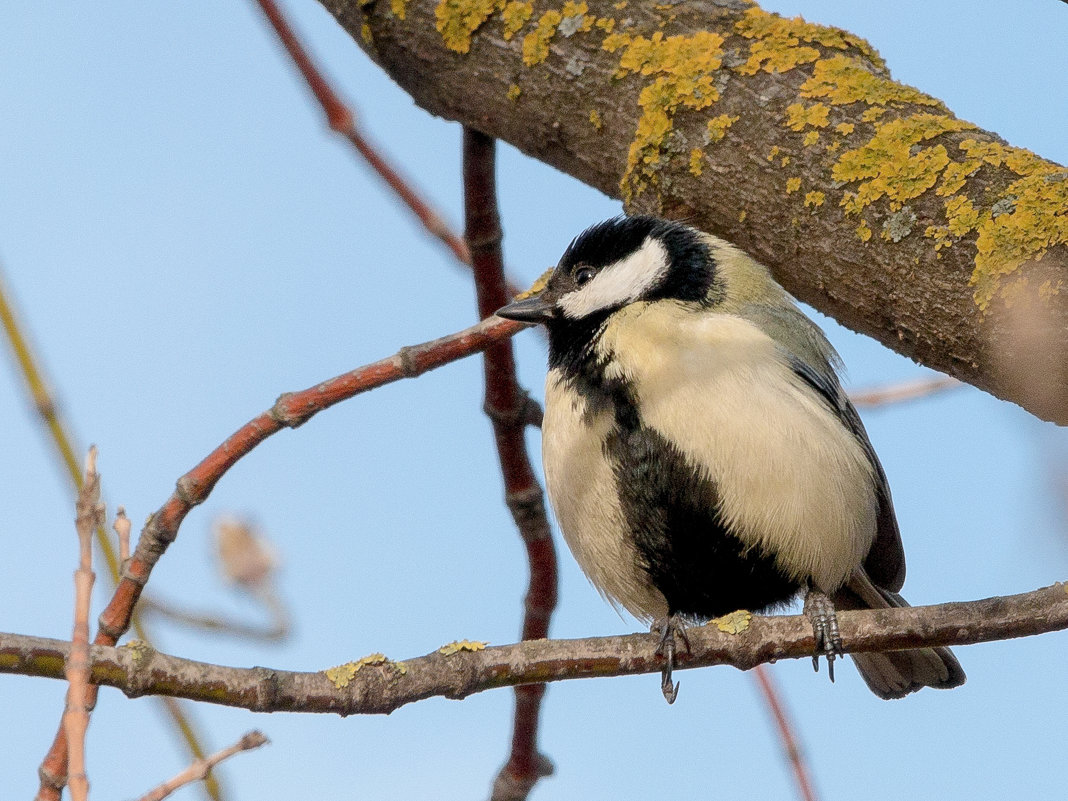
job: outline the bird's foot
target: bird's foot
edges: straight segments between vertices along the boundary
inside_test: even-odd
[[[805,596],[803,611],[811,622],[816,642],[816,649],[813,655],[813,663],[816,673],[819,668],[819,657],[826,656],[830,681],[834,681],[834,659],[845,654],[833,603],[826,594],[810,587]]]
[[[679,687],[678,683],[673,683],[672,676],[677,648],[676,637],[683,643],[687,654],[690,650],[690,644],[685,629],[676,615],[658,619],[651,625],[651,631],[660,635],[659,642],[655,653],[665,658],[665,664],[662,670],[662,680],[661,687],[665,700],[670,704],[674,703],[677,697]]]

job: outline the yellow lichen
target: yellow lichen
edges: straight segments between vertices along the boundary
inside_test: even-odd
[[[447,47],[455,52],[463,54],[469,52],[473,35],[482,24],[487,21],[499,5],[499,0],[440,0],[435,9],[436,27]]]
[[[367,45],[373,45],[373,34],[370,26],[366,21],[361,24],[361,37]]]
[[[827,153],[832,154],[838,151],[842,145],[842,141],[835,141],[828,145],[825,149]]]
[[[706,125],[706,136],[708,143],[714,143],[723,139],[731,125],[740,118],[737,116],[732,116],[725,114],[721,114],[709,120]]]
[[[131,653],[135,662],[139,662],[152,653],[154,649],[146,641],[139,639],[134,639],[119,647]]]
[[[781,149],[778,145],[774,145],[770,150],[767,156],[767,159],[769,162],[774,160],[778,155]]]
[[[870,106],[890,104],[917,104],[945,108],[941,102],[915,89],[874,73],[861,61],[844,55],[836,55],[816,62],[811,77],[802,84],[800,92],[802,97],[826,99],[831,105],[843,105],[862,101]]]
[[[947,228],[949,233],[959,238],[964,236],[973,230],[979,224],[980,214],[967,197],[961,196],[954,196],[947,201],[944,207],[947,221]]]
[[[390,0],[390,7],[392,14],[401,20],[405,20],[406,16],[406,8],[407,0]]]
[[[823,205],[825,201],[825,193],[821,191],[812,191],[805,194],[804,205],[807,207],[817,208]]]
[[[943,249],[952,245],[951,234],[948,226],[929,226],[925,229],[924,236],[934,240],[935,250],[936,254]]]
[[[323,674],[339,689],[346,687],[360,670],[366,666],[382,664],[389,660],[381,653],[374,653],[352,662],[326,669]]]
[[[1020,149],[1006,148],[1015,151],[1013,163],[1005,162],[1015,172],[1023,171],[1023,176],[1010,184],[1001,194],[1001,198],[982,214],[976,226],[976,260],[971,280],[976,304],[984,311],[1005,286],[1004,279],[1013,274],[1025,263],[1041,259],[1051,247],[1068,245],[1068,171]],[[1006,211],[994,213],[1000,204]]]
[[[603,121],[599,112],[595,108],[589,112],[589,120],[595,129],[599,131],[603,128]]]
[[[702,169],[703,151],[699,148],[695,148],[690,151],[689,172],[695,176],[700,176],[702,173]]]
[[[923,113],[877,125],[874,135],[862,146],[844,152],[833,166],[831,175],[834,180],[844,182],[861,181],[854,196],[843,198],[842,204],[849,211],[857,211],[885,196],[890,200],[892,208],[899,208],[904,201],[917,197],[935,185],[941,172],[950,162],[944,145],[913,150],[915,145],[944,133],[974,128],[971,124],[948,116]]]
[[[520,97],[522,90],[518,85],[512,84],[507,91],[506,95],[509,100],[514,102]]]
[[[855,129],[854,123],[848,122],[843,122],[835,125],[835,131],[841,135],[846,136],[852,134]]]
[[[870,240],[873,234],[872,229],[868,226],[867,222],[862,220],[856,229],[856,235],[861,241],[866,242]]]
[[[608,33],[612,32],[616,24],[616,20],[612,18],[598,18],[595,22],[596,27]]]
[[[628,0],[619,0],[619,2],[617,2],[612,6],[617,10],[623,10],[628,4]]]
[[[539,19],[535,30],[525,36],[522,46],[524,64],[531,66],[538,64],[545,60],[549,54],[549,44],[563,18],[562,12],[555,10],[551,10],[544,13]]]
[[[787,166],[791,161],[791,156],[787,155],[783,155],[780,161],[780,166],[783,167]]]
[[[822,128],[828,126],[829,107],[822,103],[817,103],[810,106],[806,106],[800,103],[794,103],[786,108],[787,115],[786,124],[792,131],[801,132],[807,126]]]
[[[714,623],[719,630],[732,635],[736,635],[748,629],[752,618],[752,614],[745,610],[738,610],[736,611],[714,619],[710,622]]]
[[[510,40],[526,23],[533,16],[533,4],[529,2],[522,2],[518,0],[506,3],[502,11],[502,19],[504,24],[503,33],[504,40]]]
[[[450,656],[460,652],[466,651],[475,652],[484,650],[488,643],[476,641],[463,640],[453,642],[445,645],[438,649],[438,652],[446,656]]]
[[[814,145],[819,141],[819,133],[814,130],[808,132],[805,136],[803,140],[803,145],[807,147]]]
[[[656,182],[659,169],[666,159],[663,153],[664,142],[672,128],[674,115],[680,108],[699,110],[712,105],[720,96],[715,84],[715,75],[721,66],[723,37],[713,32],[699,31],[689,36],[665,36],[659,31],[650,37],[609,34],[601,47],[610,52],[621,51],[617,78],[633,73],[656,79],[641,90],[638,101],[641,112],[635,136],[630,146],[626,171],[621,182],[624,199],[629,202],[647,181]]]
[[[967,159],[961,162],[952,162],[943,170],[941,183],[936,190],[936,194],[943,197],[955,194],[965,185],[966,179],[977,171],[982,163],[978,160]]]
[[[801,177],[791,177],[786,182],[786,194],[792,194],[798,191],[801,187]]]
[[[866,55],[876,63],[882,65],[882,61],[867,42],[843,30],[809,23],[801,18],[787,19],[754,6],[748,9],[741,20],[735,24],[735,31],[743,37],[752,40],[747,61],[737,69],[742,74],[752,75],[761,70],[769,73],[786,72],[802,64],[810,63],[820,58],[820,51],[811,45],[817,44],[840,50],[855,49]]]
[[[747,211],[743,209],[739,214],[739,215],[738,219],[740,223],[744,223],[744,222],[747,217]]]
[[[880,106],[872,106],[863,112],[861,116],[862,121],[867,122],[874,122],[887,112],[887,108]]]

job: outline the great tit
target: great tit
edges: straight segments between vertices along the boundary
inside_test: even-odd
[[[841,360],[825,337],[762,266],[729,243],[680,223],[647,216],[624,216],[594,225],[572,241],[541,291],[498,310],[498,316],[547,326],[549,357],[542,435],[544,468],[550,500],[567,543],[583,571],[602,594],[661,632],[661,652],[666,658],[662,687],[670,703],[678,689],[670,681],[677,633],[685,639],[684,626],[739,610],[768,611],[785,606],[802,593],[817,638],[817,655],[827,655],[830,669],[841,646],[834,610],[903,608],[904,555],[887,479],[857,413],[841,387],[836,371]],[[923,687],[950,688],[963,684],[966,675],[947,648],[920,649],[852,655],[869,688],[881,698],[899,698]]]

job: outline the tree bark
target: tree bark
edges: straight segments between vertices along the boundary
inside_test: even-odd
[[[627,210],[680,218],[733,242],[764,262],[794,295],[896,350],[1064,425],[1068,418],[1068,171],[953,116],[940,101],[891,80],[883,62],[866,42],[844,31],[778,17],[740,0],[696,0],[687,4],[601,1],[533,3],[499,0],[321,0],[363,49],[425,109],[511,143],[528,154],[624,201]]]

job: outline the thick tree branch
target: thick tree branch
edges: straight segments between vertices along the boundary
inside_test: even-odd
[[[611,195],[623,197],[629,209],[682,217],[739,245],[764,262],[793,294],[909,356],[1024,406],[1039,416],[1068,424],[1068,171],[956,118],[936,99],[891,80],[883,62],[867,43],[844,31],[780,18],[740,0],[711,0],[681,4],[629,3],[620,9],[613,1],[464,4],[455,0],[321,0],[353,37],[422,107],[505,141]]]
[[[655,655],[657,635],[637,634],[576,640],[544,640],[485,648],[479,643],[455,644],[418,658],[397,663],[377,654],[328,672],[293,672],[264,668],[232,668],[165,655],[137,642],[120,648],[97,646],[91,648],[91,680],[96,684],[116,687],[131,697],[160,694],[259,711],[326,712],[341,714],[387,714],[406,704],[436,696],[457,699],[485,690],[531,683],[660,672],[662,659]],[[846,652],[900,649],[925,645],[961,645],[1040,634],[1068,628],[1068,585],[1060,584],[1018,595],[922,607],[841,612],[838,617]],[[680,669],[729,664],[740,669],[787,658],[810,658],[815,644],[810,623],[805,616],[747,617],[748,613],[735,613],[689,631],[691,653],[677,656]],[[61,679],[70,644],[65,641],[0,633],[0,672]]]

